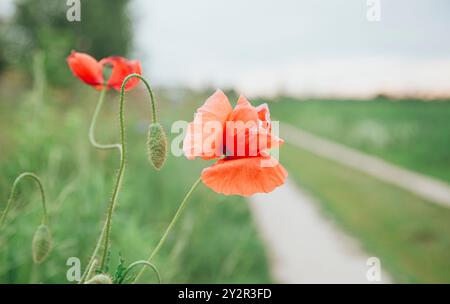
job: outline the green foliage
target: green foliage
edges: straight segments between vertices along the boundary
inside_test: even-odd
[[[8,222],[0,236],[0,283],[66,283],[67,257],[79,257],[84,269],[100,232],[119,162],[117,152],[96,150],[90,145],[87,137],[89,123],[100,92],[81,86],[76,90],[46,92],[45,107],[40,106],[33,117],[28,109],[33,106],[28,98],[17,98],[14,103],[0,102],[0,130],[9,130],[0,136],[2,143],[0,157],[0,210],[4,208],[5,197],[17,172],[27,169],[39,173],[47,190],[49,219],[52,230],[54,248],[50,257],[41,264],[33,266],[29,246],[24,248],[23,244],[29,244],[42,214],[38,204],[28,203],[39,198],[33,188],[24,185]],[[251,283],[271,283],[264,248],[255,229],[245,200],[240,197],[223,197],[200,185],[191,198],[190,203],[154,261],[160,271],[165,283],[216,283],[220,282]],[[169,155],[163,169],[157,172],[149,165],[146,155],[146,129],[140,127],[148,124],[148,97],[132,90],[127,98],[134,102],[127,102],[127,128],[128,160],[116,211],[114,215],[111,234],[111,259],[108,263],[111,276],[122,262],[116,258],[120,251],[128,261],[145,260],[156,245],[187,191],[208,162],[187,161],[184,157]],[[119,95],[110,91],[98,121],[97,138],[103,142],[118,142],[119,134],[117,121]],[[161,124],[166,126],[181,115],[190,116],[192,112],[161,97],[160,110]],[[140,282],[156,283],[155,273],[147,270]]]
[[[108,56],[115,55],[126,56],[130,48],[132,40],[131,24],[127,8],[129,0],[107,0],[81,1],[81,22],[69,22],[66,18],[66,12],[68,8],[66,1],[54,0],[21,0],[16,2],[15,14],[11,22],[1,27],[3,49],[0,58],[0,64],[2,59],[14,65],[18,64],[30,72],[32,51],[41,50],[46,54],[45,66],[49,81],[54,84],[70,84],[70,73],[65,63],[65,59],[73,49],[91,54],[98,59]]]
[[[116,268],[115,275],[114,273],[113,280],[114,284],[116,284],[122,282],[125,278],[125,271],[127,268],[125,265],[125,260],[119,252],[119,263]]]

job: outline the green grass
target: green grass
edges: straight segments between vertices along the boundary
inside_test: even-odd
[[[84,267],[92,251],[104,218],[118,166],[118,152],[96,150],[89,145],[87,135],[88,125],[99,93],[89,88],[83,87],[75,91],[52,91],[46,95],[45,102],[35,109],[28,93],[18,93],[14,101],[0,99],[0,171],[0,209],[4,208],[13,179],[22,171],[33,171],[42,177],[47,193],[51,228],[54,240],[54,248],[48,260],[40,265],[34,266],[31,259],[31,242],[32,236],[39,223],[41,214],[39,197],[36,189],[27,183],[21,184],[15,206],[7,222],[7,228],[0,233],[0,283],[24,283],[29,282],[66,283],[66,260],[70,257],[79,257]],[[154,261],[161,271],[164,282],[214,283],[221,282],[246,283],[271,283],[264,249],[257,234],[244,199],[237,197],[226,197],[213,192],[201,185],[193,195],[181,219]],[[183,197],[200,173],[209,163],[170,156],[162,170],[158,173],[150,166],[146,153],[146,129],[149,116],[145,92],[132,92],[127,99],[128,157],[124,180],[112,229],[111,272],[117,265],[120,253],[128,263],[141,259],[146,259],[156,244]],[[102,142],[118,142],[118,121],[117,117],[118,93],[111,93],[108,98],[98,124],[97,137]],[[182,113],[179,105],[162,102],[160,113],[167,131],[170,132],[170,121]],[[142,282],[157,282],[154,276],[149,270],[143,278]]]
[[[349,232],[360,240],[367,251],[380,258],[383,267],[391,274],[396,282],[411,283],[450,283],[450,209],[442,207],[417,197],[412,194],[339,164],[316,156],[308,152],[286,144],[281,150],[280,160],[288,169],[291,178],[310,191],[319,201],[322,209]]]
[[[302,101],[286,98],[281,98],[270,104],[272,116],[279,120],[288,122],[316,134],[350,146],[380,157],[397,164],[428,175],[450,182],[450,102],[428,102],[416,100],[398,101],[382,100],[360,101],[336,100],[322,100]]]

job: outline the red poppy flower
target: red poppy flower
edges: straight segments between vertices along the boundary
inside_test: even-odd
[[[271,134],[272,125],[270,119],[270,113],[266,103],[254,108],[244,96],[240,96],[234,110],[223,91],[218,90],[206,100],[203,106],[198,109],[194,117],[194,121],[189,124],[183,144],[184,153],[188,159],[194,159],[200,157],[206,160],[211,159],[219,159],[216,163],[202,171],[201,178],[205,185],[217,192],[229,195],[235,194],[245,196],[263,192],[268,193],[284,183],[288,173],[281,164],[267,153],[268,149],[281,145],[284,141]]]
[[[68,64],[73,74],[84,82],[100,90],[106,85],[107,89],[112,88],[118,91],[120,91],[124,79],[131,74],[142,74],[142,70],[140,62],[136,60],[131,61],[118,56],[107,57],[99,61],[87,54],[73,51],[67,58]],[[103,69],[105,65],[111,65],[112,71],[110,78],[105,82],[103,75]],[[128,81],[125,89],[129,90],[136,86],[139,82],[139,78],[133,78]]]

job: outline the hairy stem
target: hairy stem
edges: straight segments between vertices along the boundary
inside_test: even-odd
[[[98,143],[96,139],[95,138],[95,130],[98,116],[103,104],[105,97],[107,89],[106,85],[102,90],[96,107],[93,115],[89,129],[89,140],[92,146],[99,149],[119,149],[120,151],[120,145],[118,144],[104,144]]]
[[[104,237],[103,252],[101,256],[100,263],[100,269],[104,268],[107,256],[109,245],[109,241],[111,229],[112,216],[114,211],[123,176],[125,170],[126,158],[126,144],[124,103],[125,89],[127,82],[131,79],[135,77],[141,79],[144,83],[147,89],[150,96],[151,105],[152,109],[152,118],[153,122],[157,121],[156,107],[153,92],[149,84],[141,75],[137,74],[132,74],[127,76],[124,80],[122,84],[120,96],[119,112],[121,151],[121,156],[119,169],[110,205],[108,209],[107,215],[106,224],[104,228]]]
[[[171,221],[165,231],[157,245],[152,252],[146,262],[150,262],[159,251],[162,246],[165,242],[170,232],[178,220],[182,213],[190,197],[201,181],[200,177],[191,187],[190,189],[183,199],[180,205]],[[145,271],[145,268],[143,267],[135,278],[134,283],[136,283]]]
[[[122,159],[122,149],[121,144],[102,144],[97,141],[95,137],[95,131],[98,117],[104,101],[107,89],[105,85],[102,90],[93,115],[89,129],[89,140],[91,145],[96,148],[104,150],[108,150],[117,149],[119,152],[120,159]],[[105,232],[107,222],[105,221],[93,252],[90,258],[83,274],[79,283],[84,283],[88,279],[89,275],[89,270],[98,264],[96,257],[100,249]],[[95,264],[94,266],[94,261],[96,261]]]
[[[29,178],[33,180],[37,184],[41,194],[42,208],[43,209],[42,224],[47,224],[48,222],[46,203],[45,192],[41,181],[39,177],[33,173],[29,172],[24,172],[17,177],[14,182],[11,191],[6,207],[0,218],[0,231],[1,231],[6,220],[8,214],[12,206],[14,199],[16,188],[20,181],[25,178]]]
[[[89,135],[91,143],[96,147],[102,149],[106,149],[117,148],[120,153],[120,163],[118,172],[111,199],[109,204],[105,223],[90,260],[87,269],[91,266],[93,261],[96,257],[99,250],[103,247],[99,264],[100,270],[104,269],[108,251],[112,223],[112,219],[121,185],[125,169],[126,159],[125,121],[124,112],[124,104],[125,88],[128,81],[132,78],[138,78],[144,82],[150,96],[152,112],[152,121],[155,122],[157,121],[156,105],[153,93],[149,84],[140,74],[131,74],[126,77],[123,82],[120,94],[119,116],[120,130],[120,144],[106,145],[98,144],[94,137],[94,133],[97,117],[103,102],[104,89],[102,92],[91,125]],[[81,281],[82,284],[86,279],[86,270]]]

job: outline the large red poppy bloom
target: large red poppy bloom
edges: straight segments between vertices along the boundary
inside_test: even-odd
[[[108,89],[112,88],[118,91],[120,91],[124,79],[131,74],[142,74],[142,70],[140,62],[137,60],[128,60],[122,57],[116,56],[108,57],[99,61],[87,54],[74,51],[67,57],[68,64],[73,74],[84,82],[100,90],[105,86]],[[110,65],[112,68],[112,72],[110,78],[105,82],[103,74],[103,69],[105,65]],[[139,78],[133,78],[128,81],[125,89],[129,90],[136,86],[139,82]]]
[[[288,173],[281,164],[267,153],[268,149],[276,147],[282,144],[283,140],[271,134],[272,125],[267,103],[254,108],[245,97],[241,95],[234,110],[223,91],[218,90],[198,109],[194,117],[194,121],[189,124],[183,144],[183,151],[188,159],[194,159],[200,157],[205,160],[218,159],[216,163],[202,171],[201,178],[205,185],[217,192],[229,195],[235,194],[245,196],[263,192],[268,193],[284,183]]]

